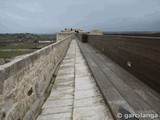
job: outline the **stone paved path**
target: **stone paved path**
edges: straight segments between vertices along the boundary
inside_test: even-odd
[[[105,103],[102,96],[88,67],[85,61],[75,40],[73,40],[69,48],[66,56],[60,66],[57,77],[54,84],[50,95],[45,103],[42,108],[42,112],[39,116],[37,120],[90,120],[113,120],[108,108]]]

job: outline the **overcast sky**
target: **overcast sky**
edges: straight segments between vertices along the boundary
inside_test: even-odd
[[[58,31],[63,28],[80,28],[85,30],[89,30],[93,29],[98,28],[104,31],[160,31],[160,0],[0,0],[0,33],[26,32],[35,33],[53,33]]]

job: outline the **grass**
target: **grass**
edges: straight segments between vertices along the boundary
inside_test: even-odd
[[[7,59],[13,58],[20,55],[31,53],[31,51],[0,51],[0,58]]]
[[[7,59],[13,58],[17,56],[33,52],[34,51],[36,51],[33,49],[40,49],[50,44],[48,43],[16,43],[7,45],[3,46],[0,46],[0,58]],[[6,49],[10,49],[12,51],[2,51]],[[22,49],[22,51],[20,50],[17,49]],[[13,52],[12,50],[13,48]]]
[[[9,62],[13,58],[17,56],[19,56],[21,55],[30,53],[38,49],[40,49],[52,43],[36,43],[34,42],[46,40],[52,41],[55,40],[54,43],[56,40],[56,35],[41,35],[25,33],[19,33],[17,34],[0,34],[0,59],[2,59]]]
[[[0,46],[0,49],[32,49],[39,48],[39,49],[44,47],[50,44],[44,43],[16,43],[14,44],[7,45],[3,46]]]

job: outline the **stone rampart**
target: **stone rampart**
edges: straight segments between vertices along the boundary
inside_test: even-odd
[[[0,120],[32,120],[36,119],[36,118],[41,107],[46,97],[46,92],[48,88],[48,87],[51,83],[52,78],[57,67],[65,55],[69,45],[71,41],[72,36],[66,36],[66,38],[42,49],[36,51],[21,58],[15,60],[11,62],[0,67]]]
[[[63,32],[57,33],[56,38],[57,41],[60,41],[64,39],[69,36],[71,36],[73,39],[75,36],[75,32],[73,31],[71,32]]]

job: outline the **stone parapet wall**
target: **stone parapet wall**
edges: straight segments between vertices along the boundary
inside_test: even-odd
[[[75,38],[75,32],[61,32],[57,34],[56,39],[58,41],[60,41],[68,37],[68,36],[72,36],[70,37]]]
[[[36,118],[41,107],[44,101],[46,96],[45,93],[48,87],[51,83],[51,80],[54,75],[55,70],[66,53],[66,52],[71,41],[72,36],[68,36],[68,37],[60,41],[46,47],[33,53],[27,55],[21,58],[15,60],[7,64],[3,65],[0,69],[0,120],[32,120],[36,119]]]

